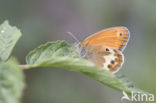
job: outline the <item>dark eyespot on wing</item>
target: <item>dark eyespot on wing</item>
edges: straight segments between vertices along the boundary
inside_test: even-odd
[[[118,51],[115,49],[112,50],[116,53]]]
[[[110,63],[108,66],[109,70],[111,67]]]
[[[128,29],[127,29],[125,33],[123,34],[120,33],[120,37],[121,35],[126,37],[122,38],[124,39],[121,45],[118,50],[121,51],[123,51],[125,47],[128,42],[128,40],[130,36]]]
[[[114,64],[116,62],[112,60],[111,63],[112,64]]]
[[[107,49],[106,47],[106,51],[109,51],[108,47]]]

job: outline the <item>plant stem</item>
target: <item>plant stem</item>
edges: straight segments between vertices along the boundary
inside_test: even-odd
[[[25,65],[19,65],[20,68],[24,70],[26,69],[30,69],[30,67],[28,65],[24,64]]]

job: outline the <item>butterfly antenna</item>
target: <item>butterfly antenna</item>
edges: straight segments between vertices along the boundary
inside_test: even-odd
[[[81,56],[81,54],[82,50],[80,41],[75,37],[77,36],[74,36],[71,32],[67,32],[67,34],[69,34],[72,38],[76,40],[76,44],[75,42],[74,44],[79,55]]]
[[[67,34],[68,34],[74,39],[75,39],[77,43],[81,43],[80,42],[71,32],[67,32]]]

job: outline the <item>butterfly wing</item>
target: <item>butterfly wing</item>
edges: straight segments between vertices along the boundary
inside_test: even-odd
[[[109,49],[108,53],[109,52],[111,53],[108,55],[103,56],[103,57],[106,61],[103,65],[105,66],[103,67],[109,70],[114,73],[116,73],[120,68],[124,62],[124,55],[119,51],[112,48],[107,48]]]
[[[85,39],[81,44],[83,48],[85,48],[86,55],[85,56],[86,58],[94,63],[99,66],[111,71],[113,73],[118,71],[122,65],[124,61],[124,57],[122,53],[122,52],[126,46],[127,43],[129,39],[129,34],[130,36],[128,29],[125,27],[113,27],[115,28],[111,28],[103,30],[92,35]]]
[[[90,45],[95,46],[101,46],[101,48],[106,47],[106,46],[109,47],[116,49],[120,51],[123,51],[129,39],[130,35],[128,29],[125,27],[115,27],[111,28],[105,29],[92,35],[87,38],[82,42],[82,46],[86,47],[86,46]]]
[[[86,50],[86,59],[87,59],[92,62],[96,64],[96,65],[104,68],[105,69],[109,70],[114,73],[118,71],[122,65],[124,61],[124,57],[122,53],[118,50],[111,48],[107,47],[105,48],[101,48],[97,46],[98,47],[88,47]]]

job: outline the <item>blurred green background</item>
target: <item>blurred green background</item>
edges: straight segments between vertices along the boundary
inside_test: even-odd
[[[130,40],[124,52],[125,58],[125,62],[122,68],[117,74],[124,74],[138,87],[144,90],[156,95],[156,54],[156,1],[154,0],[0,0],[0,24],[6,19],[10,21],[11,25],[15,25],[20,28],[23,35],[16,46],[12,54],[17,57],[19,61],[23,64],[25,63],[25,57],[29,51],[35,48],[41,44],[48,41],[63,40],[69,41],[67,42],[72,43],[75,41],[66,33],[71,32],[81,41],[86,37],[102,29],[110,27],[119,26],[125,26],[129,28],[131,35]],[[64,70],[56,68],[38,68],[36,69],[28,70],[24,71],[26,76],[27,87],[23,94],[22,103],[121,103],[120,99],[122,96],[122,94],[95,81],[79,73]]]

